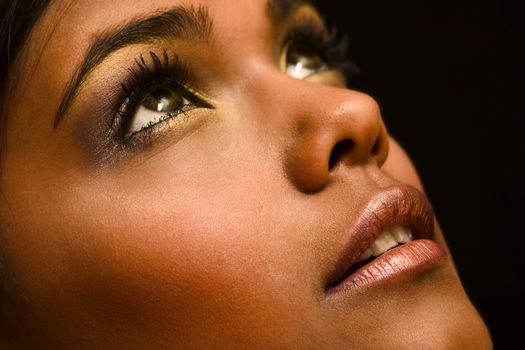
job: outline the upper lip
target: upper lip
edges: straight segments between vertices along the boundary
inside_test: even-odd
[[[333,272],[328,280],[327,290],[338,284],[345,273],[375,241],[383,231],[397,225],[403,225],[411,230],[415,239],[429,239],[433,238],[434,222],[434,216],[431,204],[422,192],[408,185],[403,185],[390,188],[374,195],[364,207],[360,216],[347,234],[348,239],[342,250],[340,257]]]

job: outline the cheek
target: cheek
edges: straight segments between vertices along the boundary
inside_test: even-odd
[[[401,146],[391,137],[389,137],[389,154],[387,159],[382,168],[382,170],[395,179],[401,182],[409,184],[423,191],[423,186],[415,168],[411,160]]]
[[[282,266],[291,266],[290,253],[295,244],[287,241],[293,231],[279,221],[284,216],[275,198],[282,197],[282,188],[270,180],[276,178],[278,169],[261,159],[259,150],[246,146],[242,153],[260,162],[251,162],[233,155],[240,146],[234,143],[231,150],[200,147],[192,150],[193,157],[185,157],[183,171],[172,152],[165,152],[144,166],[122,174],[118,173],[96,180],[74,182],[70,179],[40,185],[30,192],[46,196],[38,201],[50,203],[49,208],[39,210],[33,205],[36,201],[31,194],[21,200],[20,216],[26,218],[25,223],[12,232],[26,232],[12,239],[20,244],[12,249],[21,255],[16,265],[24,269],[21,279],[23,289],[31,292],[31,307],[37,319],[35,328],[55,339],[66,339],[61,333],[71,334],[71,340],[86,337],[86,342],[93,341],[90,334],[96,328],[98,337],[137,344],[152,337],[160,340],[203,339],[202,334],[218,338],[228,333],[228,325],[232,323],[245,325],[247,336],[250,329],[260,329],[264,319],[276,314],[281,317],[271,323],[277,333],[280,322],[285,324],[285,306],[273,310],[294,280],[282,272]],[[45,188],[60,188],[65,182],[69,186],[58,194]],[[202,170],[202,159],[206,159],[206,171]],[[249,335],[252,341],[263,334]],[[298,324],[301,320],[295,319],[289,324]]]

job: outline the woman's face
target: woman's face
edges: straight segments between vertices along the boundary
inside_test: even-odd
[[[374,99],[346,88],[336,53],[317,12],[309,5],[287,0],[222,1],[218,0],[56,1],[49,7],[35,27],[18,66],[19,80],[9,99],[3,150],[0,244],[8,275],[5,282],[10,293],[12,326],[26,329],[27,343],[51,348],[314,349],[448,348],[490,348],[487,330],[463,291],[447,251],[445,241],[425,199],[412,188],[422,190],[416,172],[402,149],[388,135]],[[356,262],[380,235],[408,241],[406,228],[413,230],[414,240],[360,264]],[[375,256],[392,247],[375,242]]]

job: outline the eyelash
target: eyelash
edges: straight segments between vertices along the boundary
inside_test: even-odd
[[[189,79],[190,75],[189,69],[180,61],[177,55],[169,56],[167,50],[163,50],[161,58],[154,52],[149,52],[150,59],[148,63],[142,54],[139,59],[135,60],[135,67],[128,69],[128,74],[127,81],[121,84],[123,96],[115,118],[112,124],[119,138],[123,143],[130,142],[137,137],[146,137],[154,131],[156,124],[149,125],[140,131],[128,136],[125,135],[133,120],[134,115],[142,102],[145,96],[156,88],[168,87],[188,100],[191,104],[174,114],[167,115],[162,120],[164,121],[185,113],[198,106],[202,107],[211,108],[211,106],[201,100],[192,93],[193,89]]]
[[[333,26],[330,30],[319,24],[314,20],[309,18],[295,25],[290,32],[284,42],[285,46],[290,43],[306,45],[312,48],[326,63],[330,69],[341,71],[346,77],[350,80],[359,74],[359,68],[350,60],[347,57],[349,42],[348,36],[339,36],[337,27]]]

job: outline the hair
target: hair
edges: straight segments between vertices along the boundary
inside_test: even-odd
[[[13,64],[17,59],[25,45],[27,39],[35,24],[49,4],[51,0],[0,0],[0,122],[0,141],[5,121],[5,109],[6,99],[9,94],[9,89],[12,83],[12,78]]]
[[[0,177],[2,164],[1,159],[6,121],[6,107],[11,88],[14,84],[14,74],[15,64],[25,45],[26,41],[34,26],[49,4],[51,0],[0,0]],[[23,316],[18,314],[18,307],[21,297],[17,296],[13,284],[8,282],[12,279],[6,264],[6,257],[3,251],[2,225],[0,221],[0,347],[4,347],[5,337],[20,337],[18,326]],[[5,213],[0,213],[1,221]]]

